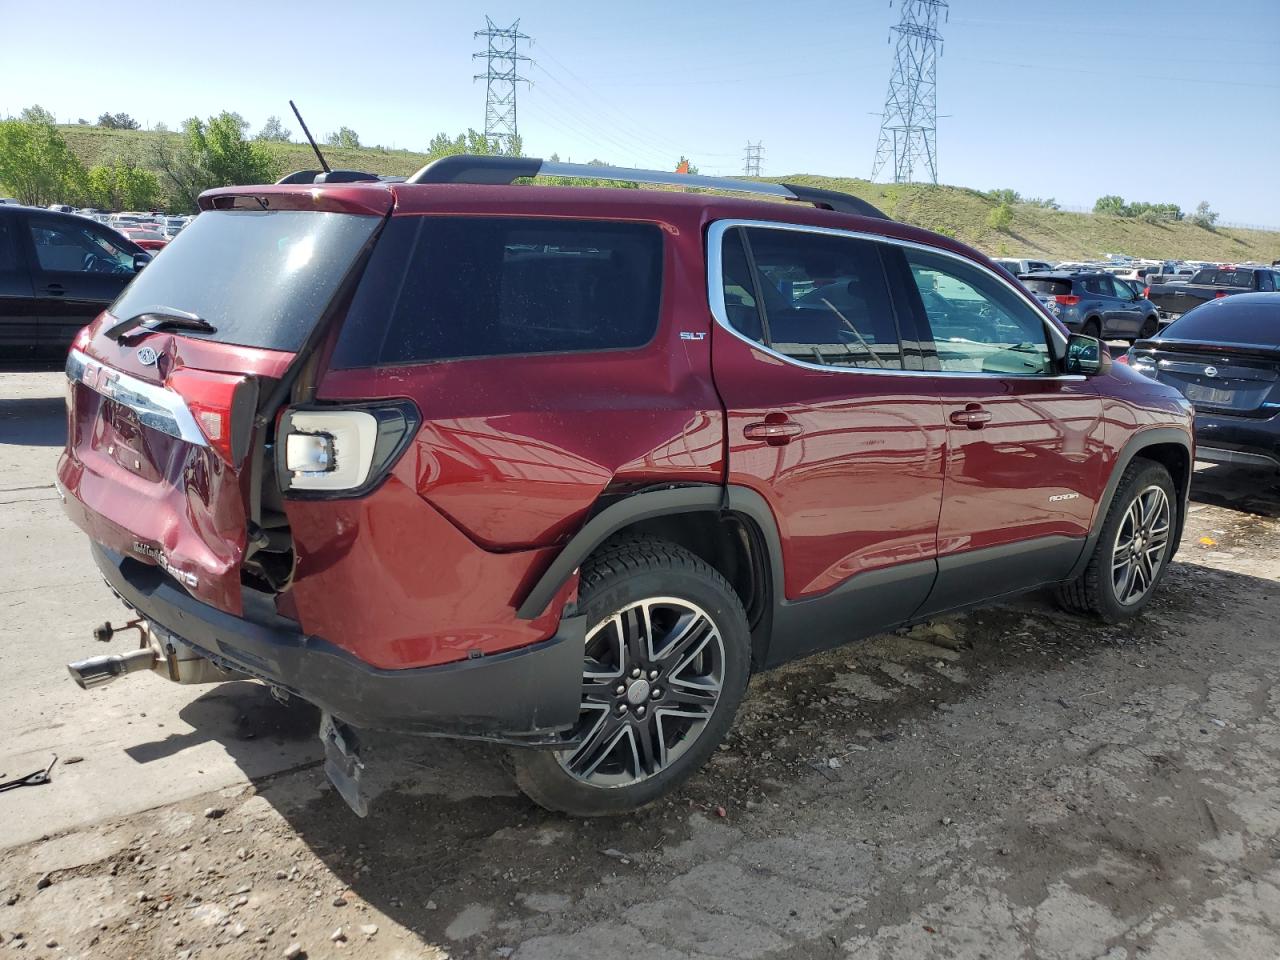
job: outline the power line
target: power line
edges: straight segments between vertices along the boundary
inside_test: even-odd
[[[894,66],[890,78],[871,177],[874,181],[886,163],[892,161],[894,182],[910,182],[916,179],[917,166],[923,166],[930,182],[937,184],[936,131],[936,63],[942,38],[937,30],[940,11],[949,17],[949,6],[946,0],[901,0],[901,17],[898,25],[891,29],[897,36]]]
[[[518,73],[519,63],[530,59],[519,53],[519,41],[531,39],[519,31],[519,18],[509,28],[500,28],[486,15],[486,29],[475,32],[474,37],[487,39],[487,49],[473,54],[473,59],[482,58],[486,59],[486,72],[472,78],[486,80],[485,135],[492,149],[505,154],[514,153],[518,137],[516,92],[518,83],[529,81]]]
[[[749,140],[744,151],[744,175],[750,177],[760,177],[763,152],[762,142],[758,141],[753,145]]]

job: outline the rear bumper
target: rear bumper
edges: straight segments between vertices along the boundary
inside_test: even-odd
[[[246,597],[244,616],[234,616],[193,598],[160,569],[93,544],[93,556],[110,587],[162,634],[223,666],[276,685],[356,727],[528,744],[552,740],[555,733],[569,728],[578,717],[585,624],[584,617],[562,617],[559,630],[550,639],[518,649],[437,666],[392,670],[373,667],[330,642],[300,633],[297,624]]]

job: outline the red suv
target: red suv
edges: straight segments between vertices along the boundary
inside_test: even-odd
[[[507,158],[450,157],[399,183],[347,171],[205,193],[201,213],[76,341],[66,366],[71,383],[68,442],[57,472],[68,515],[91,537],[96,564],[142,627],[140,649],[70,665],[84,687],[142,668],[188,683],[248,676],[320,706],[330,776],[357,812],[364,812],[358,730],[380,728],[511,744],[519,785],[539,804],[580,815],[629,811],[665,793],[704,762],[730,726],[751,672],[892,627],[1051,584],[1068,608],[1116,620],[1143,609],[1177,549],[1192,462],[1192,413],[1178,392],[1116,364],[1096,339],[1070,335],[1022,288],[970,247],[891,220],[855,197],[799,187]],[[537,174],[711,187],[792,203],[673,191],[513,185]]]

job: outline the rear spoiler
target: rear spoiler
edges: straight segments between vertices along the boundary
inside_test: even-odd
[[[406,182],[410,184],[458,184],[509,185],[520,179],[544,176],[679,186],[767,196],[812,204],[821,209],[883,220],[891,219],[870,203],[850,194],[788,183],[781,184],[725,177],[712,177],[663,171],[547,161],[535,158],[465,155],[445,156],[431,162],[406,179],[355,171],[298,171],[277,182],[283,184],[373,182]]]

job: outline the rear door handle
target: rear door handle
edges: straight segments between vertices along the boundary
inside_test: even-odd
[[[801,434],[803,430],[800,424],[793,421],[780,419],[748,424],[743,429],[744,436],[750,440],[764,441],[772,445],[786,445],[792,438]]]
[[[953,411],[949,418],[951,423],[966,426],[972,430],[982,429],[984,425],[992,419],[992,413],[978,404],[967,404],[965,409]]]
[[[47,292],[54,296],[62,296],[65,292],[63,285],[59,283],[51,283],[46,286]]]

